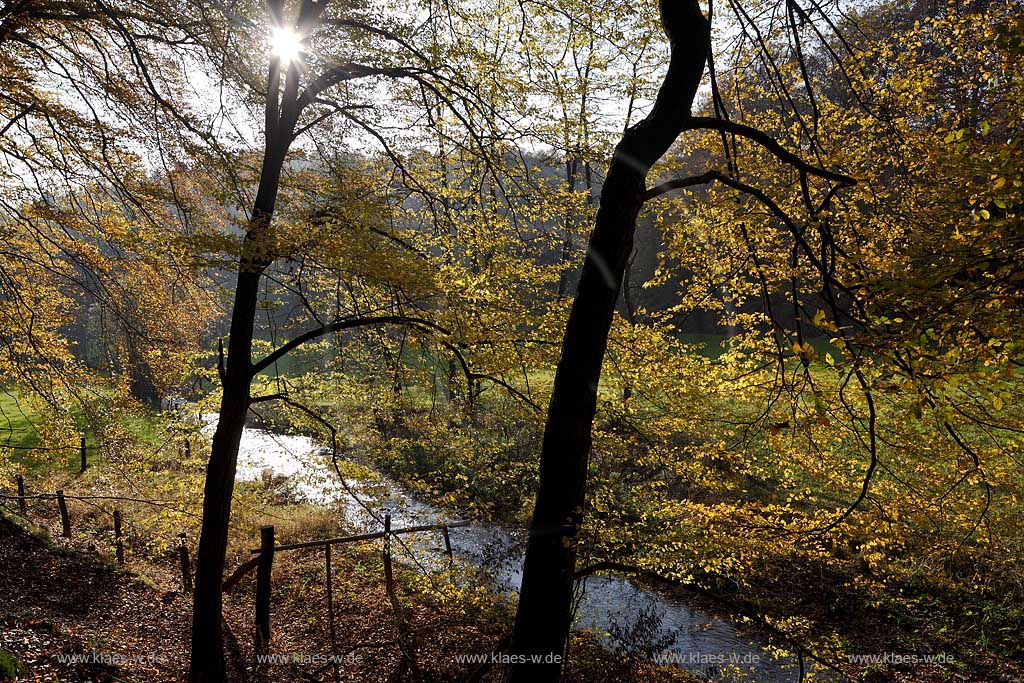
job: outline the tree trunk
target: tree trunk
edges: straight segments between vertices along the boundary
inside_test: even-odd
[[[270,70],[266,107],[265,149],[258,189],[240,257],[225,366],[222,375],[222,398],[218,423],[212,442],[204,489],[203,516],[196,560],[189,683],[222,683],[225,676],[222,627],[222,584],[237,458],[250,400],[250,387],[254,372],[251,358],[254,325],[261,275],[274,258],[272,220],[285,158],[292,140],[299,112],[296,105],[299,70],[290,66],[283,96],[280,92],[280,65],[275,59]]]
[[[249,405],[251,340],[260,276],[258,272],[239,272],[232,319],[226,372],[222,382],[223,392],[218,423],[211,445],[211,454],[205,478],[202,526],[196,558],[195,586],[193,601],[192,642],[189,676],[189,683],[219,683],[224,680],[225,670],[221,628],[222,600],[221,585],[226,553],[229,524],[238,451]]]
[[[510,648],[514,663],[506,671],[505,680],[514,683],[544,683],[558,681],[570,626],[575,566],[575,541],[582,521],[589,454],[601,366],[626,263],[632,248],[637,217],[644,201],[647,174],[654,163],[667,151],[686,124],[705,66],[709,44],[709,25],[695,0],[661,0],[662,22],[672,48],[670,66],[650,115],[627,131],[617,146],[605,182],[578,289],[567,324],[546,423],[540,462],[540,483],[530,529],[519,601]]]
[[[566,210],[563,227],[564,232],[560,260],[560,272],[557,290],[557,296],[560,300],[567,295],[572,274],[570,266],[572,253],[572,220],[571,209]],[[570,193],[575,192],[576,180],[576,169],[578,161],[565,160],[566,190]],[[571,202],[567,202],[567,207],[571,207]],[[568,155],[568,143],[566,143],[567,151]]]

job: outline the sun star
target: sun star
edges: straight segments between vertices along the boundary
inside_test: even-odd
[[[270,40],[271,54],[275,57],[280,60],[281,64],[286,66],[292,62],[300,59],[303,49],[301,37],[292,29],[285,27],[277,27],[272,30]]]

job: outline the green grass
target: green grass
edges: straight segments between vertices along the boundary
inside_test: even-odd
[[[157,447],[161,445],[162,439],[156,423],[156,416],[152,409],[146,407],[143,415],[125,415],[120,418],[121,423],[126,426],[129,431],[138,442],[147,444]],[[89,444],[90,440],[95,440],[95,434],[86,429],[87,445],[95,445],[95,443]],[[75,423],[78,424],[78,418]]]
[[[14,390],[4,388],[0,388],[0,445],[13,447],[19,450],[36,447],[39,443],[39,438],[36,427],[41,418],[39,414],[27,407]]]
[[[71,449],[65,451],[37,451],[31,450],[41,446],[37,426],[42,423],[43,417],[37,412],[13,388],[0,388],[0,446],[10,448],[8,462],[16,466],[30,476],[41,476],[49,473],[58,468],[71,470],[72,463],[78,464],[78,452]]]
[[[20,676],[24,676],[28,674],[28,668],[13,655],[0,649],[0,677],[3,680],[15,680]]]
[[[9,387],[0,387],[0,450],[10,448],[9,462],[19,466],[28,474],[42,475],[58,469],[77,472],[80,465],[80,456],[77,443],[61,450],[31,450],[40,447],[38,427],[45,418],[32,408],[16,389]],[[141,415],[122,415],[119,420],[139,442],[159,445],[160,437],[152,414],[148,411]],[[100,445],[101,437],[90,427],[84,414],[79,408],[72,412],[72,419],[79,432],[85,436],[89,466],[99,464],[102,460]],[[102,389],[96,400],[102,400]]]

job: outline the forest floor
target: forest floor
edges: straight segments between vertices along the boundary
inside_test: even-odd
[[[224,613],[229,681],[461,681],[476,668],[459,661],[460,656],[488,655],[507,630],[512,611],[486,590],[428,585],[410,570],[398,568],[398,589],[403,618],[401,631],[380,577],[380,553],[366,546],[334,559],[336,632],[333,651],[325,606],[323,558],[318,554],[287,553],[275,561],[270,662],[257,663],[252,644],[253,576],[249,576],[225,597]],[[0,681],[92,682],[105,681],[181,681],[186,672],[191,605],[171,562],[134,562],[129,571],[118,566],[83,539],[69,540],[31,532],[0,514]],[[602,649],[590,634],[575,635],[574,663],[567,673],[567,681],[693,681],[686,673],[615,656]],[[342,653],[337,668],[324,664],[331,652]],[[495,681],[496,669],[480,679]]]

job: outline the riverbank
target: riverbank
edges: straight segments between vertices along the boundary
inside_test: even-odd
[[[254,578],[249,576],[225,596],[224,609],[230,683],[256,680],[289,683],[297,681],[456,681],[476,670],[470,660],[487,657],[511,624],[511,606],[477,584],[431,581],[401,566],[396,568],[396,584],[404,621],[401,631],[382,583],[382,556],[374,544],[354,544],[333,556],[333,603],[337,624],[336,640],[332,647],[325,604],[325,566],[319,553],[284,553],[275,561],[272,602],[272,638],[269,656],[261,660],[254,655],[252,636]],[[165,562],[137,557],[128,570],[119,568],[84,536],[72,541],[58,538],[47,521],[31,530],[0,515],[0,680],[73,683],[100,681],[183,681],[187,663],[191,601],[181,590],[174,568]],[[611,656],[597,645],[592,633],[575,634],[572,648],[581,654],[567,670],[567,682],[623,683],[634,680],[687,683],[693,680],[681,672],[659,668],[634,659]],[[336,521],[318,510],[294,510],[283,520],[268,508],[264,520],[275,519],[291,538],[310,538],[336,528]],[[411,646],[414,668],[398,643],[399,633]],[[341,652],[337,674],[323,662]]]
[[[67,681],[180,681],[186,671],[191,601],[181,587],[177,556],[177,529],[187,529],[186,544],[194,555],[198,519],[170,508],[103,499],[101,506],[70,500],[73,538],[60,538],[61,523],[53,501],[31,500],[26,514],[17,514],[17,503],[7,500],[0,547],[0,680]],[[415,667],[398,641],[399,628],[391,602],[384,592],[382,560],[378,544],[348,544],[333,555],[336,640],[331,643],[326,608],[324,557],[318,553],[281,553],[275,561],[273,579],[271,661],[258,661],[253,651],[254,576],[245,577],[224,599],[230,681],[334,680],[334,670],[324,671],[321,661],[344,651],[337,680],[380,681],[398,680],[453,681],[470,674],[509,630],[513,605],[459,563],[446,573],[425,575],[400,563],[395,568],[397,595],[404,621],[403,636],[412,647]],[[341,535],[351,528],[336,508],[298,499],[280,477],[261,478],[259,471],[253,481],[238,483],[228,557],[228,573],[245,560],[261,525],[274,524],[283,539],[304,540]],[[74,494],[125,497],[175,481],[189,485],[201,472],[206,446],[193,439],[190,452],[164,448],[129,476],[112,462],[98,462],[84,474],[55,472],[45,479],[28,478],[30,492],[61,487]],[[592,632],[574,633],[572,651],[579,653],[566,672],[570,682],[690,681],[688,674],[603,650]],[[116,566],[108,509],[117,504],[125,513],[126,568]],[[186,510],[197,506],[189,486],[180,499]]]
[[[879,558],[855,544],[815,547],[797,544],[791,548],[767,533],[740,526],[730,543],[752,543],[746,536],[765,536],[765,546],[752,550],[757,561],[745,572],[707,571],[701,582],[724,600],[687,596],[686,603],[716,617],[747,624],[746,616],[758,615],[783,629],[806,647],[805,663],[819,657],[843,672],[834,679],[886,681],[1017,681],[1023,672],[1019,649],[991,646],[996,639],[1005,644],[1019,609],[981,587],[936,579],[926,574],[886,576],[872,566]],[[346,435],[346,457],[353,451],[361,464],[378,466],[421,499],[450,510],[466,509],[458,502],[490,489],[502,474],[484,471],[486,482],[481,486],[472,480],[477,467],[515,466],[526,454],[531,437],[512,439],[518,451],[499,458],[483,444],[484,459],[459,441],[418,437],[391,424],[391,435],[383,439],[369,426]],[[617,515],[632,525],[645,509],[639,506],[633,519],[614,507],[618,498],[595,503],[597,514]],[[673,495],[714,504],[714,493],[692,488]],[[479,505],[487,519],[522,520],[525,514],[487,514],[496,508]],[[711,461],[719,477],[734,477],[728,462]],[[488,425],[484,421],[455,430],[481,432]],[[659,593],[664,584],[657,580],[640,587]],[[767,495],[756,481],[749,496]],[[444,429],[445,415],[430,415]],[[707,555],[713,559],[721,549],[709,546]],[[640,533],[658,534],[658,530],[642,526]],[[915,658],[935,664],[906,664]],[[657,641],[658,631],[646,634]],[[453,496],[452,487],[462,487]],[[778,554],[769,551],[778,544]]]
[[[689,671],[703,674],[735,669],[761,681],[786,683],[799,677],[796,660],[779,657],[768,649],[768,640],[754,623],[741,627],[692,608],[691,595],[657,590],[624,576],[608,573],[588,578],[577,608],[577,631],[592,631],[609,653],[651,661],[664,658]],[[246,428],[240,448],[237,477],[242,482],[256,482],[289,490],[288,496],[337,512],[356,533],[381,530],[384,514],[390,514],[392,526],[415,526],[453,521],[454,513],[434,506],[410,493],[389,477],[359,462],[353,474],[347,457],[334,461],[311,437]],[[521,534],[514,534],[506,527],[479,522],[450,531],[451,548],[465,570],[477,574],[502,596],[518,592],[523,547]],[[411,566],[447,571],[435,561],[440,551],[439,540],[427,534],[409,542],[409,553],[398,557]],[[362,476],[341,482],[336,475]],[[289,536],[287,542],[302,542]]]

